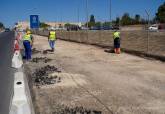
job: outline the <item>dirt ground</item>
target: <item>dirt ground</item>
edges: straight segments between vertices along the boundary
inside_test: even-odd
[[[33,48],[42,52],[36,53],[33,54],[33,58],[38,57],[46,57],[52,60],[46,63],[41,61],[37,63],[33,62],[26,62],[26,66],[30,68],[29,72],[33,73],[35,69],[40,68],[47,65],[52,65],[56,67],[62,71],[60,72],[54,72],[49,75],[56,75],[61,78],[61,82],[56,84],[37,86],[34,84],[32,89],[34,93],[35,98],[34,103],[37,114],[160,114],[165,114],[165,64],[159,61],[153,60],[148,60],[135,56],[124,53],[117,55],[110,53],[106,53],[103,48],[93,46],[70,42],[59,40],[56,41],[56,46],[55,53],[51,53],[43,54],[42,51],[49,49],[47,38],[42,36],[34,36],[35,40]],[[75,113],[74,110],[80,110]]]

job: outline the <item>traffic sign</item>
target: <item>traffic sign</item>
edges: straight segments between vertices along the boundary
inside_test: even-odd
[[[39,28],[39,16],[37,15],[30,15],[30,27],[31,29],[35,29]]]

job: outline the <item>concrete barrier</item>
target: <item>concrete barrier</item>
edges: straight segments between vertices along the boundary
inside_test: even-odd
[[[147,38],[147,31],[143,30],[135,30],[133,31],[121,31],[121,47],[124,51],[134,53],[139,55],[139,53],[152,57],[157,58],[161,58],[161,60],[165,61],[165,31],[153,32],[149,32],[149,41]],[[57,31],[57,37],[60,39],[77,42],[101,46],[104,47],[113,47],[113,31]],[[48,36],[48,31],[41,32],[43,31],[38,31],[35,33],[39,35]]]
[[[13,59],[13,63],[15,64],[11,65],[16,69],[16,71],[14,75],[14,94],[11,105],[10,110],[10,114],[34,114],[34,112],[32,100],[29,88],[28,82],[26,77],[27,76],[23,74],[24,70],[22,66],[22,57],[19,58],[19,60],[17,56],[15,57],[18,59]],[[16,52],[20,52],[20,48],[19,50],[15,51]]]
[[[10,114],[24,114],[26,111],[26,114],[34,114],[34,112],[32,108],[31,96],[30,95],[28,89],[27,81],[25,81],[26,79],[24,78],[26,78],[23,73],[24,72],[16,72],[14,76],[15,76],[14,81],[14,94],[12,102],[12,106],[10,112]]]

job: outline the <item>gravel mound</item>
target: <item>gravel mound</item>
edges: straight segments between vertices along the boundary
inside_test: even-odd
[[[42,67],[40,68],[35,70],[35,72],[33,74],[33,82],[34,82],[36,86],[47,85],[55,84],[61,82],[61,77],[55,76],[50,76],[49,74],[53,73],[54,72],[62,72],[60,71],[54,66],[46,65],[48,66]]]

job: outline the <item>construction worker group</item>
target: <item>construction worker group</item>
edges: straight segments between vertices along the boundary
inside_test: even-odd
[[[27,30],[24,36],[23,37],[24,53],[25,51],[24,57],[27,61],[31,60],[32,56],[31,58],[32,54],[32,52],[33,40],[34,42],[33,37],[30,30]],[[56,39],[56,32],[54,31],[50,31],[49,34],[48,39],[49,45],[51,49],[51,50],[49,51],[54,52],[55,41]]]
[[[24,36],[23,37],[24,53],[25,51],[24,57],[27,61],[30,60],[31,60],[32,52],[33,40],[34,42],[33,37],[30,30],[27,30]],[[120,33],[119,31],[115,31],[113,34],[114,44],[114,53],[119,54],[120,54],[121,50],[120,52]],[[51,50],[49,51],[54,52],[55,48],[56,34],[56,32],[54,31],[50,31],[48,37],[48,42],[51,49]]]

